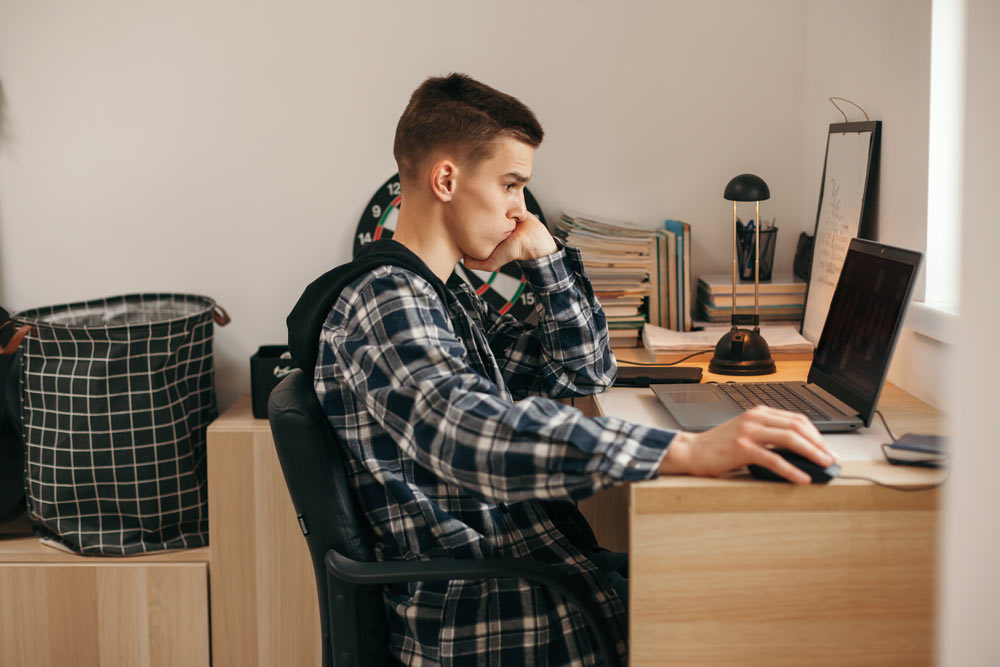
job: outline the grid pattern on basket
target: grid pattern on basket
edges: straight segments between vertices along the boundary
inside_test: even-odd
[[[22,379],[22,414],[27,451],[26,478],[30,512],[39,534],[59,541],[82,554],[118,555],[201,546],[207,543],[206,428],[216,416],[212,361],[212,301],[198,314],[164,320],[151,314],[152,323],[138,324],[142,295],[80,304],[92,313],[103,303],[112,311],[128,298],[131,323],[110,326],[50,325],[42,311],[19,313],[18,318],[36,327],[26,341]],[[163,295],[149,295],[162,308]],[[66,308],[59,315],[65,321]]]

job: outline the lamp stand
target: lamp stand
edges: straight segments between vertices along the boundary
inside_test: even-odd
[[[776,373],[776,367],[767,342],[760,333],[759,320],[759,240],[760,228],[759,201],[755,201],[755,272],[754,313],[745,315],[737,314],[738,231],[737,220],[737,203],[733,200],[733,275],[731,325],[730,331],[723,335],[716,345],[714,355],[709,365],[709,372],[722,375],[762,375]],[[740,325],[752,325],[752,329],[740,328]]]

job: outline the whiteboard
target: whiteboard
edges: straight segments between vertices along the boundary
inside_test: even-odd
[[[853,123],[847,125],[861,125],[871,128],[864,131],[834,131],[839,125],[832,125],[828,140],[826,160],[814,239],[813,257],[801,334],[814,345],[819,341],[832,298],[851,239],[862,234],[862,225],[867,209],[866,198],[869,194],[870,160],[877,137],[880,121],[872,123]]]

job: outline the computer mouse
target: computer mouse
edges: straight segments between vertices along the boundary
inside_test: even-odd
[[[824,467],[788,449],[773,449],[772,451],[780,456],[793,465],[809,475],[813,483],[826,483],[840,474],[840,466],[835,463]],[[751,475],[757,479],[792,483],[785,478],[765,467],[751,463],[748,468]]]

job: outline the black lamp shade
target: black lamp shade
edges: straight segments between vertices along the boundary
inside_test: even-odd
[[[725,189],[724,196],[725,200],[746,202],[755,201],[762,201],[770,198],[769,188],[763,179],[753,174],[747,173],[733,178],[727,185]]]

